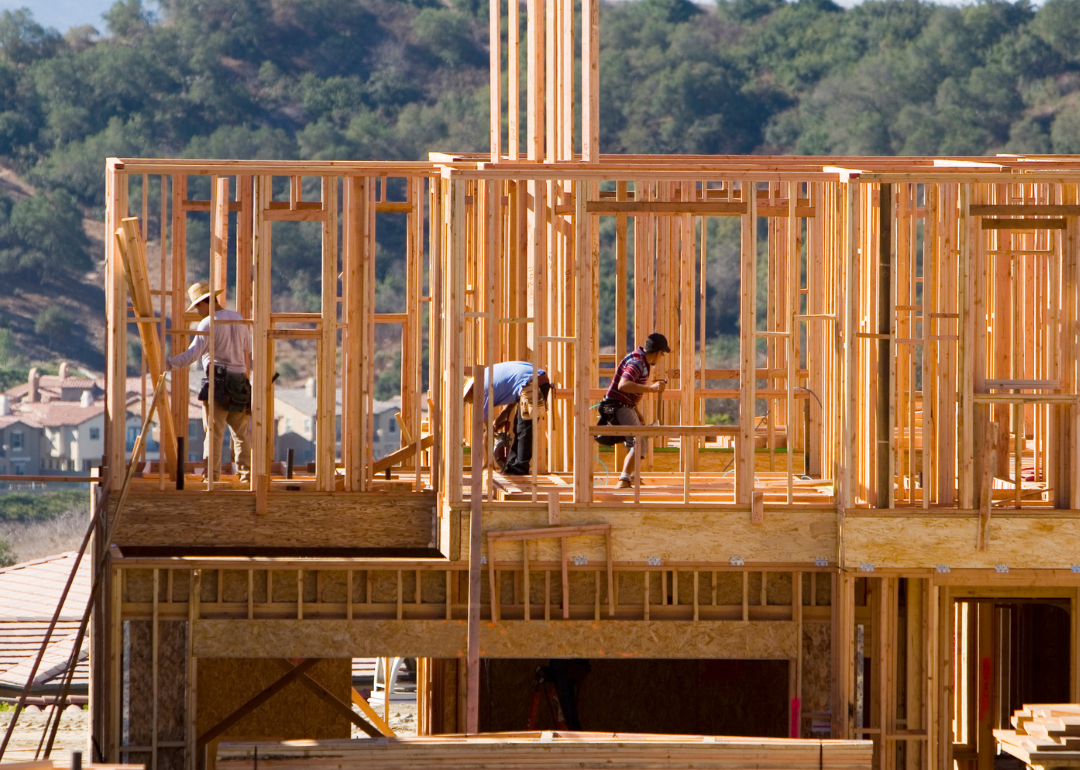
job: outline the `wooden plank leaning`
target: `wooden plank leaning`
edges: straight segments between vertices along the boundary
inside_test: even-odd
[[[139,229],[138,217],[125,217],[115,233],[116,242],[121,258],[132,304],[136,317],[140,319],[137,323],[147,368],[153,381],[158,382],[164,371],[164,359],[160,339],[154,327],[158,320],[141,320],[155,318],[146,266],[145,243]],[[159,444],[165,456],[165,471],[173,474],[177,466],[176,447],[176,432],[173,422],[173,414],[170,408],[160,409],[159,419],[161,431]]]

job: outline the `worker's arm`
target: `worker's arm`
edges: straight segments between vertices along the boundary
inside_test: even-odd
[[[626,378],[622,378],[619,383],[618,388],[619,391],[630,394],[642,394],[650,392],[656,392],[661,393],[666,387],[666,380],[661,380],[649,385],[642,385],[634,382]]]
[[[205,353],[209,345],[209,336],[204,334],[195,336],[187,350],[177,355],[167,359],[166,362],[168,368],[182,368],[190,365]],[[197,331],[206,331],[210,325],[205,321],[198,324]],[[206,328],[203,327],[206,322]]]

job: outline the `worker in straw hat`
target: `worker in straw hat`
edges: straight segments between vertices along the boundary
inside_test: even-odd
[[[198,359],[205,376],[198,398],[205,402],[204,411],[205,440],[204,453],[208,468],[207,477],[218,481],[221,467],[220,451],[226,424],[232,435],[233,455],[243,482],[250,476],[249,423],[251,400],[251,388],[248,376],[251,364],[252,344],[250,331],[243,318],[238,312],[224,309],[216,297],[212,299],[207,282],[197,282],[188,288],[189,305],[187,310],[196,312],[200,318],[196,335],[187,350],[166,360],[169,368],[188,367]],[[214,332],[213,337],[214,361],[211,367],[209,338],[211,303],[213,304]],[[209,424],[211,410],[209,404],[211,392],[214,400],[213,425]]]

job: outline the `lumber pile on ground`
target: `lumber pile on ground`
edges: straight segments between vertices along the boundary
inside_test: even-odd
[[[1065,767],[1080,767],[1080,704],[1031,704],[1015,712],[1011,720],[1015,730],[994,730],[995,736],[1004,751],[1019,759],[1035,770]]]
[[[610,770],[659,770],[693,768],[700,770],[763,770],[770,767],[779,770],[867,770],[871,767],[872,749],[871,741],[815,740],[548,731],[339,741],[295,741],[264,743],[223,743],[218,746],[216,770],[254,770],[256,759],[261,770],[376,770],[382,768],[427,770],[435,765],[441,770],[563,770],[569,767],[604,767]]]

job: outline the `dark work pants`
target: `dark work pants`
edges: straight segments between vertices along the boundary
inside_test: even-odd
[[[514,442],[509,451],[504,472],[509,475],[526,475],[530,473],[530,465],[532,453],[533,420],[522,420],[519,409],[515,414],[513,430],[514,434]]]

